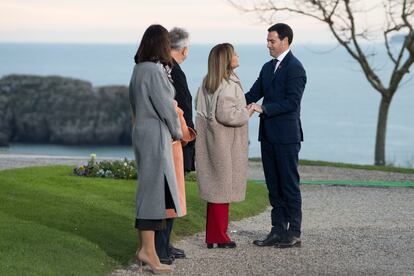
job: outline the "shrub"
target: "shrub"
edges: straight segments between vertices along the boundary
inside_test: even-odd
[[[96,155],[92,153],[90,159],[86,165],[81,165],[73,169],[75,174],[79,176],[94,177],[110,178],[121,179],[137,179],[137,170],[135,160],[131,160],[131,161],[126,158],[123,160],[108,161],[106,160],[98,162],[96,160]]]
[[[119,160],[111,161],[105,160],[98,162],[96,160],[96,155],[91,153],[90,159],[86,165],[82,165],[78,166],[73,170],[74,174],[79,176],[94,177],[110,178],[119,179],[137,179],[137,168],[135,160],[128,160],[126,157],[123,161]],[[185,175],[185,181],[190,181],[197,182],[197,177],[196,172],[191,172]]]

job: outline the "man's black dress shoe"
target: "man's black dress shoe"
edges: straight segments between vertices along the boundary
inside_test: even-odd
[[[276,243],[275,244],[274,246],[277,248],[283,248],[300,247],[301,245],[301,240],[299,237],[293,236],[289,236]]]
[[[237,246],[235,242],[233,241],[231,241],[227,243],[218,243],[217,246],[219,248],[223,248],[227,249],[236,248]],[[214,243],[207,243],[207,248],[212,249],[210,248],[214,248]]]
[[[276,233],[272,233],[272,232],[268,234],[268,235],[265,239],[261,240],[254,240],[253,243],[254,244],[261,247],[268,246],[272,246],[276,244],[276,243],[281,241],[282,239],[281,235],[280,235]]]
[[[170,257],[161,257],[159,258],[161,263],[166,265],[170,265],[172,264],[174,259]]]
[[[175,246],[169,245],[168,247],[168,251],[169,255],[175,258],[175,259],[179,259],[186,258],[186,256],[184,250],[173,247]]]

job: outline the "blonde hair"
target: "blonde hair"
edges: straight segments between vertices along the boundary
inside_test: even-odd
[[[227,43],[222,43],[214,46],[210,52],[208,59],[208,71],[203,81],[203,86],[207,92],[213,94],[219,87],[223,79],[228,80],[233,71],[231,67],[231,63],[234,53],[234,48],[231,44]]]

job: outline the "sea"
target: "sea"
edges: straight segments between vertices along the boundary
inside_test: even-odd
[[[380,94],[370,86],[359,66],[343,48],[334,44],[317,44],[297,45],[293,44],[291,50],[302,63],[307,73],[307,83],[302,102],[301,116],[304,133],[304,139],[300,154],[301,159],[364,164],[373,164],[376,129],[380,98]],[[10,74],[57,75],[90,81],[94,86],[115,85],[128,85],[134,64],[133,57],[138,46],[134,44],[31,44],[1,43],[0,48],[0,77]],[[414,167],[414,65],[410,74],[403,79],[402,84],[393,99],[389,113],[386,141],[386,160],[388,164],[406,167]],[[72,146],[12,143],[8,148],[0,148],[1,154],[17,154],[87,156],[93,153],[100,157],[119,157],[134,158],[131,146]],[[235,70],[241,80],[244,90],[247,92],[257,78],[262,65],[270,59],[266,45],[235,45],[235,49],[239,56],[240,67]],[[182,64],[193,98],[207,70],[207,57],[213,45],[205,44],[192,44],[187,60]],[[385,83],[389,81],[387,77],[392,67],[379,44],[364,45],[364,49],[373,54],[369,56]],[[259,119],[255,114],[249,122],[249,157],[260,157],[260,145],[257,140]],[[398,45],[392,45],[396,50]]]

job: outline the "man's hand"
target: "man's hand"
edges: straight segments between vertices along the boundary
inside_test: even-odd
[[[256,103],[253,103],[252,106],[254,110],[255,111],[261,114],[263,113],[263,111],[262,106]]]
[[[245,107],[248,109],[249,116],[253,116],[252,115],[255,111],[261,114],[262,112],[263,114],[263,110],[261,105],[254,103],[251,103]]]

